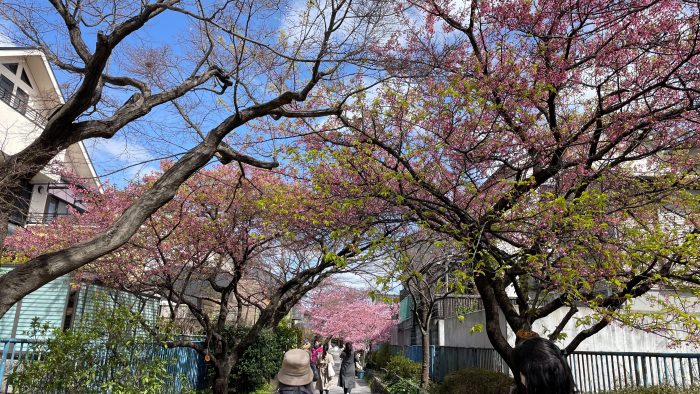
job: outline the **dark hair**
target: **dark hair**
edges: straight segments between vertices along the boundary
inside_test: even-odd
[[[344,348],[343,352],[349,355],[353,350],[352,343],[350,342],[346,342]]]
[[[323,344],[323,349],[322,347],[323,353],[324,355],[328,353],[329,347],[329,343],[327,342]]]
[[[516,368],[525,378],[525,383],[528,394],[574,394],[575,387],[571,371],[561,351],[553,342],[543,338],[532,338],[524,341],[515,347],[514,360]]]

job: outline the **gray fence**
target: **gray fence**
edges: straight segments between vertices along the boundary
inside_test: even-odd
[[[592,352],[582,351],[571,354],[568,358],[577,386],[582,392],[594,393],[628,387],[664,385],[687,387],[700,384],[700,354],[692,353],[645,353],[623,352]]]
[[[664,385],[687,387],[700,384],[700,353],[644,353],[622,352],[594,352],[580,351],[569,355],[567,359],[569,363],[578,389],[584,393],[595,393],[628,387]],[[507,364],[494,349],[446,347],[431,346],[430,357],[430,366],[431,378],[435,381],[442,381],[446,375],[453,371],[466,368],[478,368],[492,370],[510,374]],[[402,354],[415,362],[423,362],[422,346],[392,346],[393,353]]]

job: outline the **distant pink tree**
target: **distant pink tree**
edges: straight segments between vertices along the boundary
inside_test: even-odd
[[[377,207],[375,203],[368,212],[358,205],[329,204],[307,184],[266,171],[248,169],[244,172],[229,166],[212,166],[193,175],[181,187],[173,199],[148,218],[127,244],[87,265],[85,273],[112,287],[139,293],[158,296],[167,301],[167,317],[178,322],[184,317],[188,326],[193,325],[205,337],[200,343],[184,338],[166,342],[168,346],[190,347],[200,353],[212,367],[212,392],[228,393],[229,377],[244,353],[264,329],[275,327],[304,296],[332,275],[350,272],[372,260],[374,243],[388,233],[367,219]],[[114,223],[133,200],[144,194],[159,175],[154,173],[132,183],[124,190],[109,188],[103,193],[85,192],[83,198],[87,213],[73,211],[45,226],[30,226],[7,239],[8,256],[20,264],[39,254],[78,244]],[[384,327],[364,328],[362,338],[375,338]],[[236,337],[226,333],[233,328],[246,328],[245,334]],[[164,162],[162,167],[166,170],[171,163]]]
[[[310,320],[312,331],[322,336],[339,338],[351,342],[358,348],[370,347],[372,343],[388,340],[390,336],[390,329],[397,321],[394,317],[397,311],[397,305],[378,301],[373,301],[366,290],[357,289],[340,284],[330,283],[323,287],[313,294],[310,300],[307,315]]]

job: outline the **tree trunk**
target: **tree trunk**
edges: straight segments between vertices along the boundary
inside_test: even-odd
[[[493,289],[485,278],[481,276],[477,276],[475,282],[484,305],[485,318],[486,322],[485,327],[486,333],[492,346],[507,364],[514,377],[515,382],[518,394],[527,394],[520,381],[520,374],[516,367],[513,359],[514,353],[514,348],[510,346],[504,334],[501,330],[500,321],[500,309]],[[524,326],[530,327],[523,319],[521,326],[510,327],[515,333]]]
[[[493,289],[487,279],[478,274],[475,278],[475,282],[484,306],[485,320],[485,330],[491,344],[508,365],[512,371],[514,367],[512,358],[513,354],[513,349],[508,342],[504,334],[501,330],[500,319],[500,309]],[[511,328],[517,332],[517,328]]]
[[[228,362],[215,363],[215,373],[213,377],[212,388],[212,394],[227,394],[230,374],[232,369],[232,365]]]
[[[431,356],[430,347],[430,334],[429,323],[425,329],[421,329],[423,358],[422,360],[421,383],[421,388],[427,389],[430,381],[430,369],[431,361],[430,354]]]
[[[6,238],[8,234],[9,218],[9,209],[4,206],[0,207],[0,253],[4,252],[4,243]]]

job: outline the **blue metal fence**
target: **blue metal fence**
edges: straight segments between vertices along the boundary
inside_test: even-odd
[[[413,361],[417,362],[422,363],[423,357],[423,350],[422,346],[391,346],[392,352],[395,354],[400,354],[404,356]],[[431,379],[435,379],[435,362],[436,346],[430,346],[430,373]]]
[[[505,362],[496,351],[492,349],[431,346],[430,357],[430,376],[433,381],[442,381],[447,374],[460,369],[469,368],[475,368],[493,370],[506,373],[510,370]],[[423,358],[422,350],[422,346],[392,346],[392,351],[396,354],[402,354],[413,361],[422,362]]]
[[[627,352],[594,352],[582,351],[573,353],[568,358],[577,386],[582,392],[594,393],[622,388],[639,386],[646,387],[658,385],[668,385],[682,387],[687,387],[700,384],[700,354],[694,353],[649,353]]]
[[[196,389],[206,388],[208,384],[208,368],[203,358],[194,349],[181,347],[177,348],[166,348],[158,344],[136,349],[130,349],[130,351],[138,352],[141,359],[158,358],[173,362],[168,365],[167,370],[171,377],[167,383],[166,393],[181,393],[183,386],[182,378],[187,379],[189,386]],[[41,359],[41,345],[35,341],[26,339],[0,339],[0,345],[2,349],[2,357],[0,361],[0,394],[12,393],[12,388],[8,381],[9,376],[15,368],[21,364]],[[99,363],[105,362],[107,358],[106,352],[102,352],[94,362]]]
[[[584,393],[596,393],[628,387],[666,385],[685,387],[700,385],[700,353],[645,353],[623,352],[596,352],[580,351],[567,356],[578,389]],[[476,348],[441,347],[431,346],[431,359],[430,363],[431,379],[438,382],[444,380],[445,376],[451,372],[466,368],[480,368],[510,374],[509,367],[494,349]],[[413,361],[423,362],[422,346],[392,346],[392,351],[396,354],[402,354]]]
[[[38,358],[39,354],[35,351],[35,347],[32,346],[34,341],[19,339],[0,339],[0,345],[2,345],[2,357],[0,360],[0,393],[4,394],[9,392],[8,376],[16,365],[27,360],[32,360]]]

